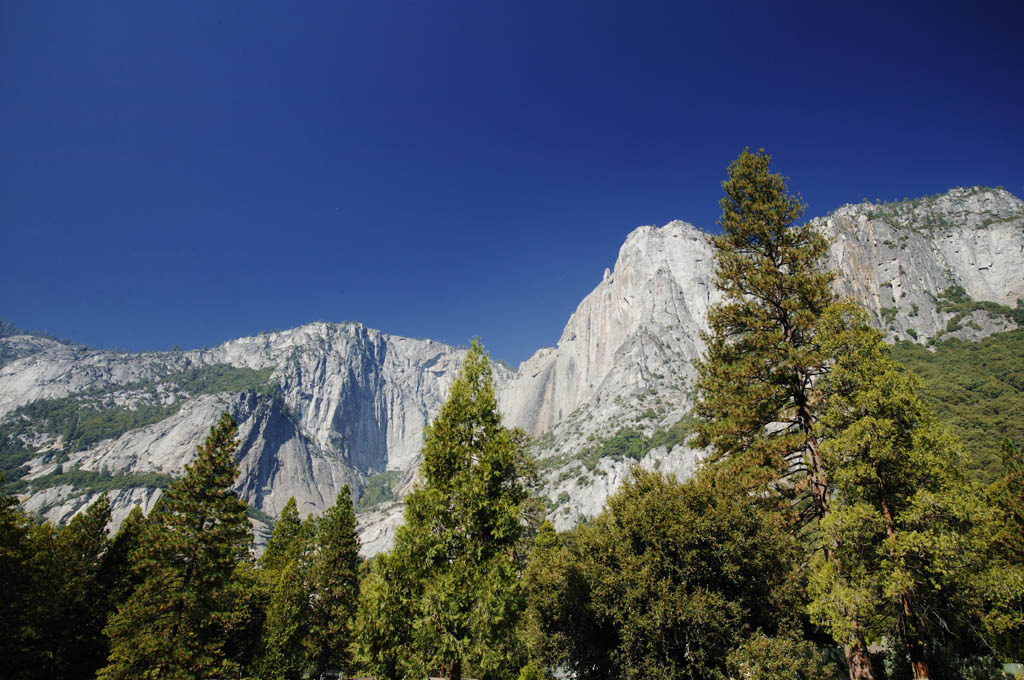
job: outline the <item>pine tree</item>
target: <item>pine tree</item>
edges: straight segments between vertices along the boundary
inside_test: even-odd
[[[140,581],[132,567],[132,557],[139,548],[147,521],[140,505],[136,505],[122,523],[118,531],[112,539],[103,559],[100,576],[108,597],[108,610],[112,613],[125,603]]]
[[[105,557],[110,544],[106,528],[111,518],[111,506],[106,495],[102,495],[83,512],[76,515],[68,524],[57,531],[54,552],[57,557],[57,572],[51,582],[56,589],[54,617],[45,636],[49,649],[46,657],[52,661],[47,677],[57,680],[63,678],[92,678],[97,670],[103,666],[108,652],[108,642],[103,633],[103,628],[111,606],[110,595],[102,576]]]
[[[262,573],[268,575],[274,575],[286,566],[292,556],[293,544],[299,533],[302,523],[298,513],[296,501],[294,496],[289,498],[282,510],[279,519],[274,525],[273,531],[259,560],[259,565]]]
[[[928,678],[943,663],[949,662],[949,631],[960,630],[959,655],[978,656],[983,644],[971,630],[978,630],[969,585],[973,575],[987,567],[992,537],[987,529],[995,520],[979,489],[968,480],[966,460],[955,440],[939,427],[916,392],[916,380],[893,361],[881,334],[869,326],[863,311],[836,306],[822,317],[823,350],[835,359],[820,386],[826,404],[817,427],[834,497],[829,515],[821,524],[827,544],[835,546],[832,560],[816,555],[812,561],[811,614],[841,639],[854,625],[867,629],[877,638],[886,638],[905,654],[914,678]],[[963,638],[977,642],[973,651]]]
[[[699,418],[696,444],[710,447],[709,461],[724,475],[742,481],[751,489],[773,492],[788,500],[799,514],[799,526],[812,552],[820,549],[829,561],[834,559],[834,546],[820,542],[818,527],[829,514],[830,490],[816,426],[823,405],[818,383],[828,371],[831,359],[821,346],[820,319],[836,300],[830,286],[835,275],[823,268],[828,242],[810,225],[795,225],[805,209],[797,198],[788,194],[784,178],[769,171],[771,158],[762,151],[754,154],[745,149],[729,166],[729,179],[723,183],[721,235],[712,237],[716,257],[715,280],[724,300],[709,310],[705,354],[696,364],[698,373],[694,411]],[[846,648],[851,680],[873,677],[862,630],[854,626],[840,642]]]
[[[265,680],[274,680],[300,677],[312,666],[309,647],[312,612],[310,601],[309,574],[315,523],[311,516],[300,524],[294,499],[290,499],[283,510],[261,559],[259,580],[265,606],[265,618],[260,635],[261,639],[256,664],[257,676]]]
[[[364,582],[356,645],[359,663],[392,676],[440,672],[457,680],[464,674],[488,678],[513,677],[524,660],[524,652],[515,632],[523,606],[517,578],[522,569],[533,468],[523,450],[525,438],[521,432],[503,427],[498,413],[490,362],[482,347],[474,342],[437,418],[427,429],[421,468],[422,482],[406,499],[405,522],[397,531],[394,550],[377,558],[372,576]],[[386,615],[378,623],[366,612],[383,611]]]
[[[31,523],[21,510],[17,498],[0,493],[0,632],[0,656],[11,677],[17,677],[17,673],[30,662],[26,657],[24,640],[28,623],[27,616],[29,604],[35,596],[33,574],[31,563],[32,552],[29,534]],[[3,478],[0,474],[0,489],[3,489]]]
[[[339,492],[335,505],[327,510],[317,521],[309,574],[311,621],[308,643],[314,676],[330,670],[341,670],[347,674],[351,666],[348,655],[352,634],[352,622],[358,600],[359,541],[353,504],[347,484]]]
[[[239,579],[238,566],[247,558],[252,534],[246,515],[246,505],[230,488],[238,472],[233,458],[237,428],[231,416],[225,413],[198,451],[195,461],[186,467],[185,476],[171,484],[151,514],[134,559],[142,581],[105,628],[112,644],[107,666],[100,671],[99,678],[195,678],[237,675],[239,662],[228,658],[225,649],[234,631],[245,623],[246,587]]]

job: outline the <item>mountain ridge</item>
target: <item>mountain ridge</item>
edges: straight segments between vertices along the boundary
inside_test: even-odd
[[[208,350],[121,354],[17,336],[0,339],[21,354],[0,364],[0,423],[8,422],[24,404],[99,389],[114,405],[131,403],[126,387],[192,368],[223,366],[270,372],[266,393],[193,394],[172,384],[152,399],[184,399],[178,414],[81,451],[60,452],[61,441],[42,432],[33,441],[38,454],[29,461],[28,483],[63,469],[172,473],[189,461],[196,441],[224,407],[240,420],[240,493],[259,510],[275,516],[290,495],[296,495],[302,513],[322,511],[347,482],[356,496],[387,471],[389,500],[360,514],[367,554],[385,547],[401,514],[400,496],[413,484],[423,428],[438,408],[465,351],[440,342],[389,335],[355,322],[312,324],[231,340]],[[556,526],[567,526],[598,511],[633,462],[686,475],[701,455],[678,444],[656,447],[638,459],[603,457],[590,466],[580,462],[585,453],[626,427],[648,435],[679,422],[688,411],[693,358],[700,355],[707,307],[718,300],[712,277],[713,254],[705,232],[675,220],[662,227],[642,226],[627,234],[614,265],[572,313],[556,346],[538,350],[513,371],[495,362],[499,404],[507,422],[528,431],[545,477],[543,491]],[[836,289],[863,304],[891,339],[924,343],[947,337],[975,339],[1020,325],[1010,304],[1024,294],[1024,203],[1004,190],[973,188],[904,203],[847,205],[811,221],[832,240],[829,264],[841,273]],[[26,508],[64,521],[92,497],[58,485],[27,495]],[[158,489],[125,494],[124,502],[151,501]]]

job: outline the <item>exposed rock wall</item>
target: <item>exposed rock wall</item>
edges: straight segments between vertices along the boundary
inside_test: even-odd
[[[347,483],[356,498],[370,476],[389,470],[398,475],[392,489],[399,496],[412,485],[425,427],[440,406],[465,352],[441,343],[390,336],[355,323],[313,323],[298,328],[234,340],[209,350],[131,354],[95,350],[28,336],[0,337],[0,416],[37,399],[96,393],[115,404],[133,405],[132,385],[193,367],[220,364],[270,371],[278,392],[189,395],[175,415],[60,459],[54,451],[61,443],[40,441],[40,453],[30,464],[32,478],[52,473],[57,466],[122,473],[164,472],[178,475],[221,412],[229,409],[239,422],[241,443],[238,491],[254,506],[273,516],[295,495],[302,513],[323,511]],[[640,227],[628,235],[613,266],[572,314],[556,347],[539,350],[514,372],[495,365],[500,405],[508,421],[535,436],[553,519],[562,527],[595,513],[621,480],[631,462],[609,459],[587,468],[578,459],[597,440],[627,426],[649,432],[672,424],[686,413],[708,307],[720,298],[713,284],[713,254],[706,234],[687,223],[673,222],[663,227]],[[980,310],[969,311],[955,329],[948,326],[956,313],[942,307],[940,292],[959,285],[974,300],[1013,306],[1024,292],[1024,203],[1003,190],[959,189],[942,196],[891,205],[847,205],[814,222],[831,240],[830,263],[840,274],[836,289],[863,304],[892,338],[925,341],[941,336],[973,338],[1017,325],[1009,317]],[[94,496],[63,485],[31,493],[25,507],[63,522]],[[361,513],[365,553],[385,548],[400,517],[401,505],[392,502]],[[678,446],[648,452],[640,464],[689,475],[700,453]],[[115,514],[120,519],[132,503],[151,503],[157,490],[131,489],[117,493]],[[168,391],[168,403],[180,396]]]

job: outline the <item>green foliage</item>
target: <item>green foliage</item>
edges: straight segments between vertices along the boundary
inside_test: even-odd
[[[634,467],[632,476],[607,502],[602,513],[561,540],[549,526],[540,531],[523,580],[529,604],[526,637],[534,660],[549,667],[565,666],[579,678],[721,678],[728,655],[756,630],[773,636],[788,633],[797,622],[799,584],[792,579],[800,550],[779,516],[766,510],[758,499],[706,476],[683,483]]]
[[[695,421],[692,416],[687,415],[667,428],[660,428],[647,437],[637,428],[627,427],[621,428],[608,438],[598,440],[580,453],[579,460],[587,470],[593,471],[603,459],[618,461],[626,459],[639,460],[654,448],[664,447],[670,450],[677,445],[685,444],[694,431]],[[566,456],[544,459],[545,468],[551,467],[556,463],[564,464],[570,459]]]
[[[962,286],[955,285],[948,288],[937,296],[936,305],[939,312],[953,312],[954,316],[950,318],[944,331],[937,334],[933,341],[937,341],[945,334],[954,332],[962,327],[963,319],[977,311],[982,311],[994,318],[1003,318],[1019,326],[1024,326],[1024,301],[1018,300],[1017,306],[1013,308],[990,301],[973,301]]]
[[[181,405],[141,404],[136,409],[96,407],[100,395],[91,394],[55,399],[42,399],[19,407],[6,417],[0,427],[0,465],[5,472],[13,472],[37,453],[23,443],[25,438],[43,433],[63,439],[63,451],[70,452],[84,450],[105,439],[113,438],[133,429],[157,422],[177,412]]]
[[[265,615],[253,669],[257,677],[266,680],[298,677],[311,666],[310,653],[307,645],[311,624],[311,610],[309,604],[308,576],[310,565],[310,544],[315,532],[314,521],[311,516],[304,522],[300,522],[294,498],[290,498],[283,510],[260,561],[258,580]]]
[[[740,680],[832,680],[837,672],[831,664],[824,663],[818,650],[812,643],[801,639],[793,635],[770,637],[758,632],[733,651],[728,654],[726,664],[728,677]]]
[[[859,631],[875,639],[885,637],[898,642],[912,664],[937,666],[942,657],[933,649],[948,648],[954,639],[960,648],[956,656],[979,656],[980,640],[972,650],[962,642],[977,627],[969,603],[973,596],[966,584],[987,562],[993,518],[978,488],[967,481],[965,463],[954,439],[937,427],[924,403],[915,393],[915,379],[893,361],[881,334],[867,324],[866,317],[858,311],[837,309],[823,318],[824,350],[836,359],[821,384],[827,405],[817,426],[822,443],[822,455],[834,493],[829,514],[820,522],[825,544],[834,546],[831,557],[819,553],[811,559],[811,616],[842,641]],[[958,632],[947,640],[946,635],[951,628]]]
[[[22,632],[30,622],[29,616],[30,606],[36,595],[33,586],[33,570],[31,564],[32,549],[29,538],[31,522],[19,509],[17,497],[1,494],[0,499],[0,596],[0,651],[0,656],[11,677],[18,677],[14,671],[30,664],[23,643]]]
[[[1003,438],[1024,442],[1024,358],[1024,330],[1019,329],[993,335],[976,342],[950,340],[937,344],[933,352],[914,343],[897,343],[892,350],[893,358],[921,378],[920,393],[939,421],[952,428],[962,441],[969,458],[969,466],[973,476],[985,483],[992,482],[1001,475],[1001,464],[998,452]]]
[[[236,631],[245,627],[250,586],[242,577],[251,539],[245,504],[230,489],[238,470],[234,462],[236,426],[231,416],[225,413],[198,451],[196,459],[186,467],[185,476],[171,484],[151,514],[134,557],[135,569],[141,582],[105,628],[112,644],[108,664],[97,676],[104,679],[157,677],[182,678],[236,675],[244,659],[231,658]]]
[[[115,406],[106,391],[91,391],[57,399],[42,399],[20,406],[0,421],[0,472],[4,472],[12,482],[23,474],[21,466],[38,454],[34,448],[26,443],[40,437],[46,440],[61,439],[61,454],[85,450],[101,441],[118,437],[125,433],[160,421],[178,412],[184,399],[175,398],[172,403],[165,403],[160,388],[168,388],[179,396],[228,392],[257,391],[272,397],[279,395],[279,387],[269,382],[272,369],[252,369],[221,364],[210,364],[167,375],[157,381],[143,382],[120,386],[116,389],[141,393],[133,407]]]
[[[532,465],[524,453],[525,437],[521,431],[504,428],[498,412],[490,361],[480,345],[474,342],[438,416],[427,429],[421,468],[423,482],[406,498],[405,523],[396,530],[394,550],[378,557],[363,584],[354,645],[358,664],[364,671],[389,677],[419,676],[445,669],[452,677],[513,678],[524,662],[524,652],[516,634],[522,608],[517,576],[522,566],[528,518],[533,507],[528,493],[533,480]]]
[[[103,634],[104,621],[115,603],[116,588],[109,576],[112,565],[106,526],[110,519],[110,503],[102,496],[63,527],[55,527],[48,522],[32,526],[21,537],[22,573],[3,586],[20,601],[14,627],[3,629],[11,655],[4,658],[4,677],[24,679],[53,679],[92,678],[107,656],[107,641]]]
[[[126,488],[153,488],[166,489],[174,480],[173,476],[162,473],[136,473],[112,474],[107,470],[95,471],[75,468],[70,470],[54,473],[12,485],[12,489],[25,492],[33,492],[62,485],[71,485],[74,489],[83,493],[97,493]]]
[[[166,376],[160,382],[171,384],[178,389],[191,395],[254,391],[259,392],[274,392],[268,384],[273,368],[255,369],[232,366],[228,364],[206,364]]]
[[[367,477],[358,505],[358,511],[363,512],[380,504],[394,500],[394,485],[401,480],[402,472],[395,470],[388,470],[383,472]]]
[[[724,476],[737,478],[752,488],[777,491],[806,490],[811,508],[808,519],[820,519],[827,511],[827,494],[813,430],[816,380],[827,368],[829,358],[822,353],[818,336],[819,318],[834,301],[830,286],[835,275],[822,269],[828,245],[823,236],[810,225],[794,226],[805,206],[788,193],[783,177],[769,172],[769,155],[744,151],[729,167],[729,178],[724,184],[722,235],[712,237],[716,257],[715,282],[723,294],[723,301],[709,310],[705,354],[696,364],[698,374],[694,412],[698,419],[696,445],[711,447],[710,460]]]
[[[335,505],[327,510],[316,522],[316,529],[310,557],[307,600],[311,608],[311,623],[308,637],[305,643],[310,653],[311,665],[314,675],[321,675],[329,669],[339,669],[347,674],[351,669],[349,647],[352,640],[352,620],[355,614],[359,589],[358,575],[359,557],[359,541],[356,529],[356,519],[348,485],[340,490]]]

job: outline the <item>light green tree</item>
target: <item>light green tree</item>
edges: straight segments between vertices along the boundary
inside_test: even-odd
[[[256,676],[264,680],[274,680],[300,677],[309,670],[311,664],[309,646],[312,611],[310,604],[309,579],[311,544],[315,531],[315,521],[311,516],[301,523],[293,497],[286,504],[261,557],[258,579],[263,596],[265,615],[260,636],[260,643],[254,668]]]
[[[230,489],[238,471],[234,461],[236,426],[231,416],[225,413],[198,450],[196,459],[186,467],[185,476],[171,484],[151,514],[134,561],[142,581],[105,628],[112,644],[107,666],[99,672],[99,678],[205,678],[238,676],[240,660],[229,658],[229,644],[236,631],[247,624],[248,585],[240,578],[239,566],[247,559],[252,536],[244,502]]]
[[[427,429],[421,468],[422,481],[406,499],[405,522],[397,531],[394,550],[376,559],[372,574],[364,580],[355,648],[361,666],[385,674],[421,675],[440,672],[457,680],[466,674],[481,678],[513,678],[524,663],[524,650],[516,632],[523,605],[518,583],[525,556],[533,467],[524,452],[525,436],[519,431],[503,427],[498,411],[489,357],[477,341],[473,343],[437,417]],[[378,621],[368,613],[386,611]]]
[[[829,515],[820,523],[826,542],[835,547],[831,560],[817,554],[811,562],[811,614],[840,640],[856,625],[903,653],[915,679],[946,675],[942,650],[946,631],[978,629],[969,585],[986,566],[993,539],[987,528],[997,520],[986,503],[981,489],[968,480],[966,460],[956,441],[937,424],[916,392],[916,380],[893,361],[881,334],[869,326],[862,310],[837,305],[822,317],[823,350],[834,358],[829,371],[819,384],[826,404],[816,428],[822,442],[822,456],[834,495]],[[961,654],[977,655],[961,642]]]

